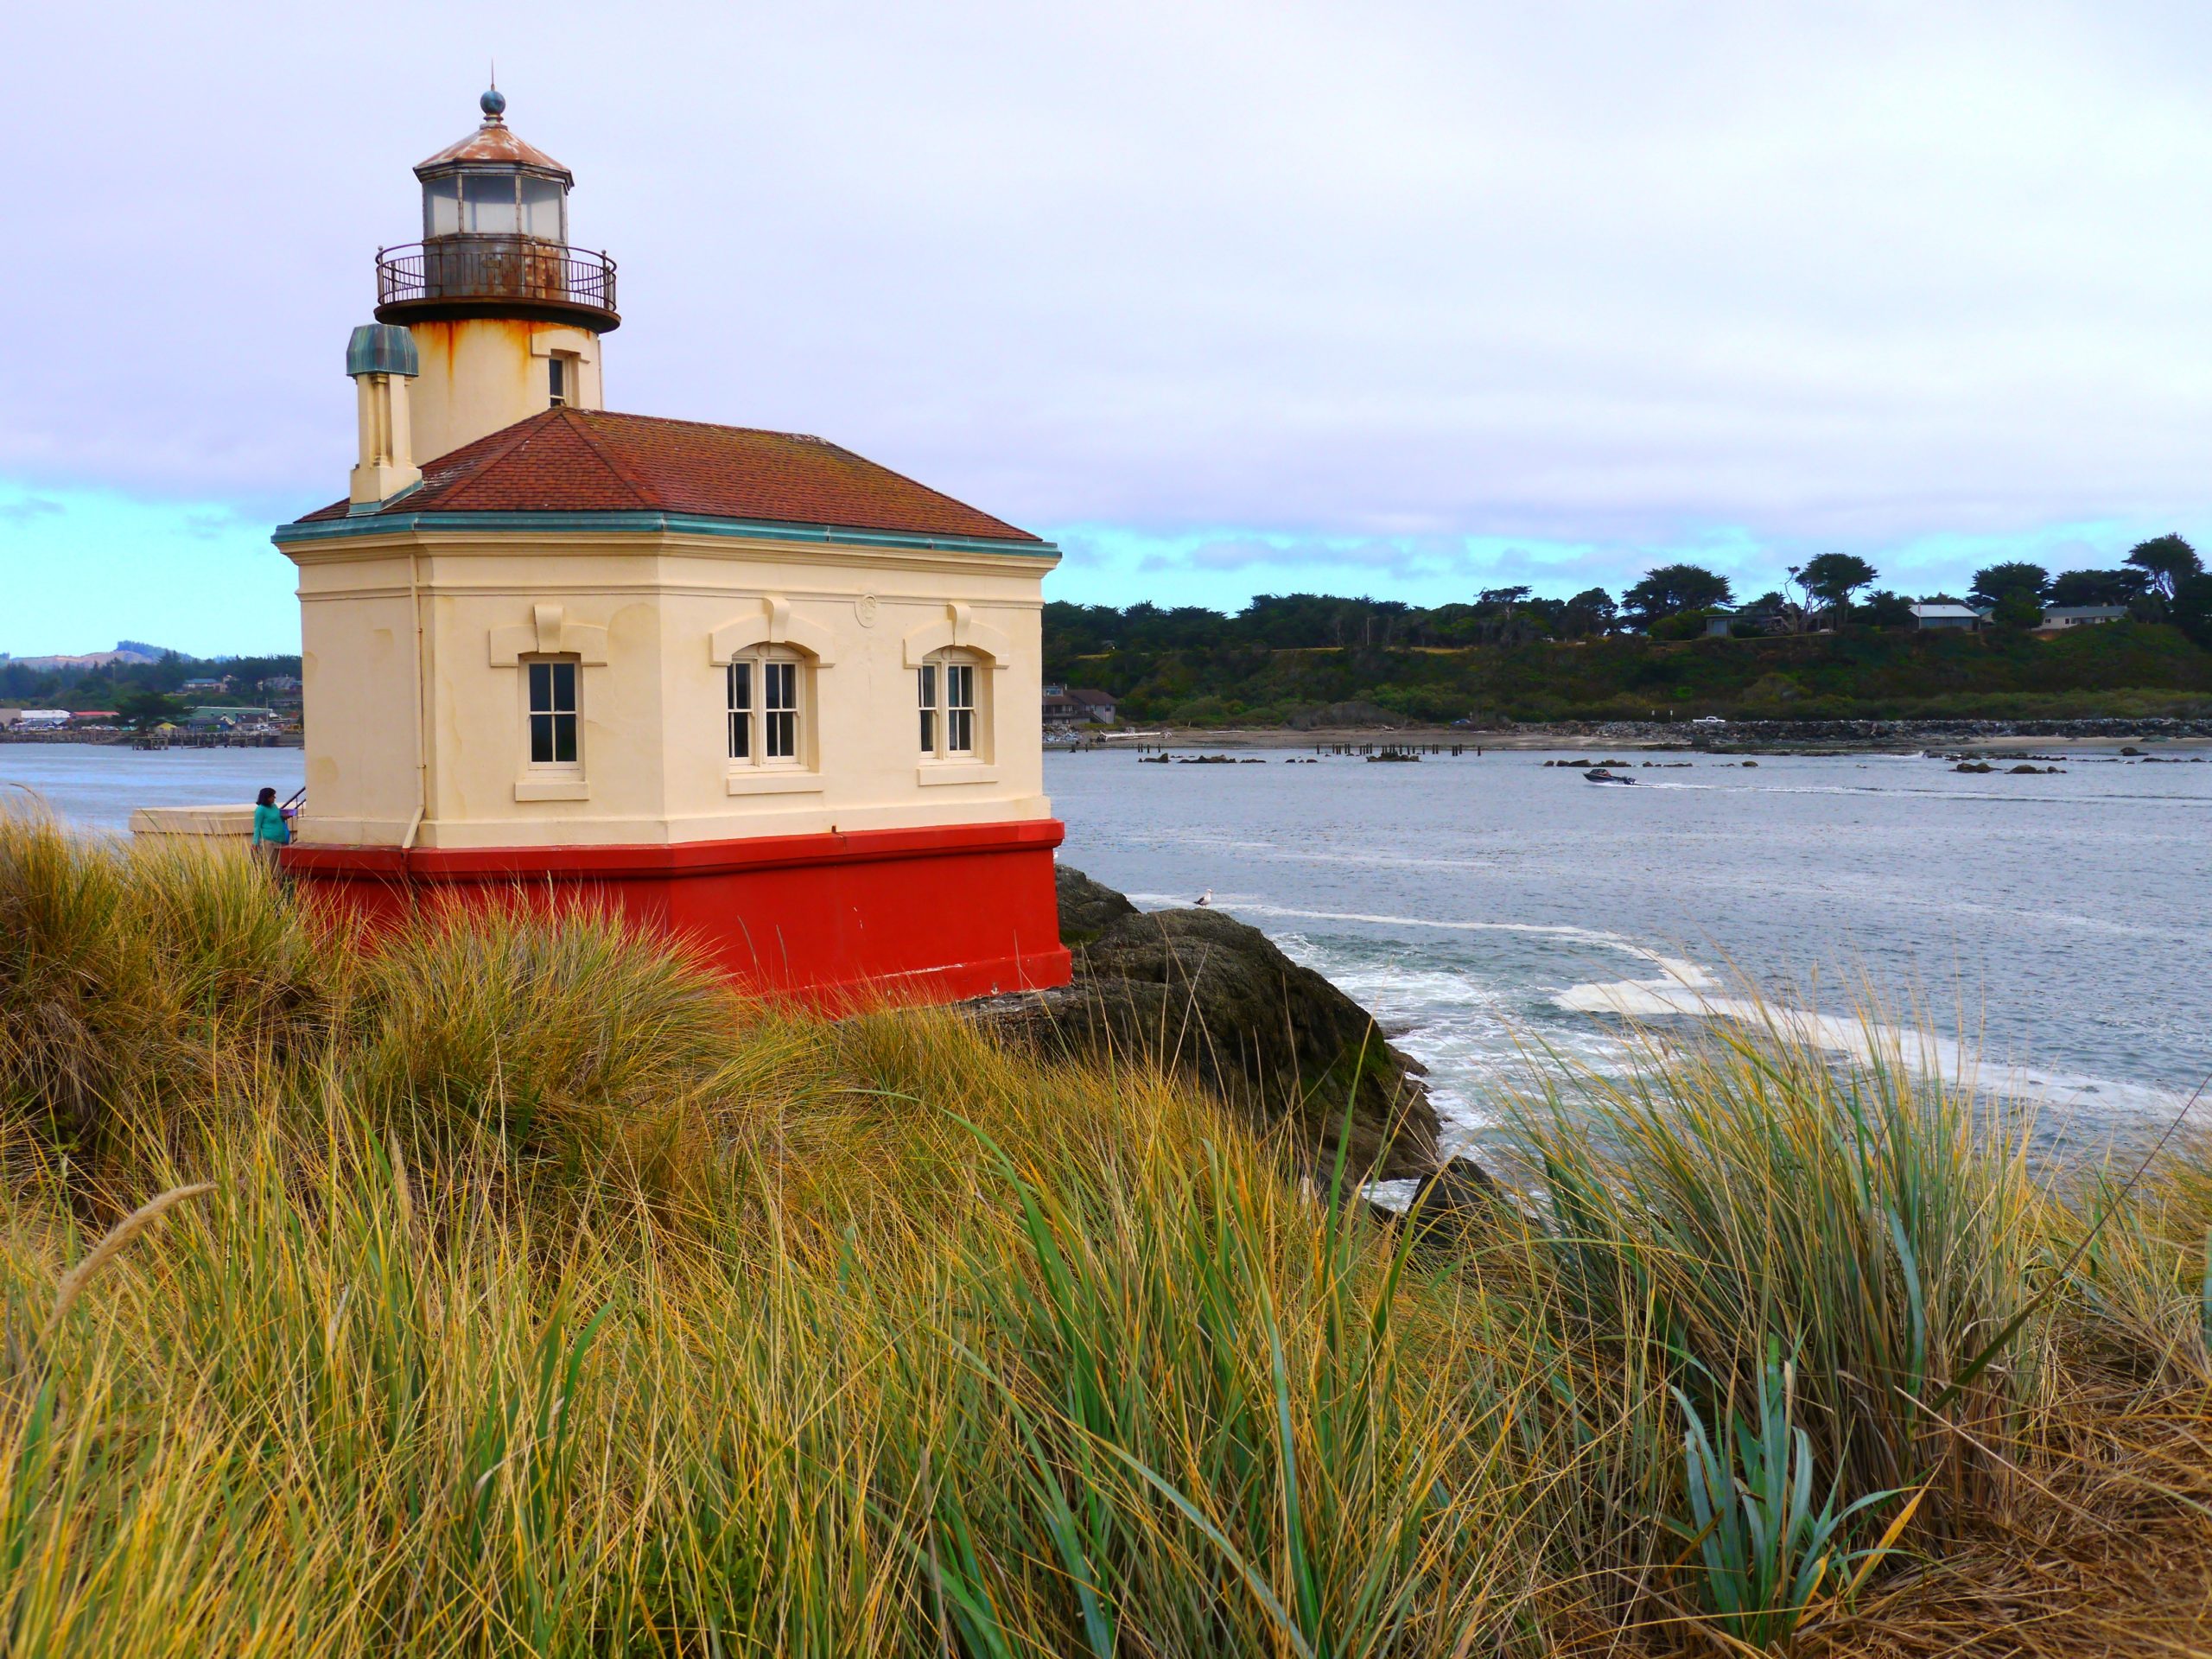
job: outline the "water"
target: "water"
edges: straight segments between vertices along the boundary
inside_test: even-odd
[[[1391,766],[1332,757],[1313,765],[1158,766],[1116,752],[1050,755],[1046,785],[1069,832],[1062,857],[1147,906],[1187,904],[1211,887],[1215,905],[1256,925],[1374,1010],[1402,1047],[1423,1062],[1457,1141],[1478,1147],[1497,1116],[1497,1080],[1525,1071],[1531,1045],[1547,1046],[1606,1071],[1624,1064],[1623,1014],[1678,1027],[1731,1012],[1743,978],[1783,994],[1812,1039],[1846,1052],[1858,1038],[1853,1002],[1869,988],[1907,1025],[1929,1017],[1945,1040],[1910,1057],[2038,1105],[2045,1134],[2137,1142],[2163,1128],[2212,1064],[2212,764],[2131,764],[2110,748],[2075,753],[2058,776],[1962,775],[1919,756],[1759,757],[1756,770],[1711,758],[1635,773],[1637,788],[1596,787],[1525,751]]]
[[[1923,1007],[1950,1039],[1933,1058],[2027,1099],[2056,1127],[2131,1140],[2159,1128],[2212,1064],[2212,764],[2129,764],[2108,749],[2078,752],[2058,777],[1966,776],[1916,756],[1762,757],[1755,771],[1699,756],[1688,767],[1637,771],[1637,788],[1601,789],[1524,751],[1391,766],[1332,757],[1311,766],[1159,766],[1120,752],[1049,755],[1046,785],[1069,830],[1063,857],[1147,905],[1188,904],[1205,891],[1374,1009],[1402,1046],[1429,1067],[1438,1101],[1460,1140],[1476,1145],[1496,1117],[1496,1084],[1540,1043],[1606,1071],[1623,1063],[1619,1014],[1689,1024],[1727,1011],[1736,974],[1789,992],[1796,1007],[1843,1016],[1863,982],[1910,1017]],[[247,800],[264,784],[288,796],[302,781],[302,753],[292,749],[140,751],[93,745],[0,745],[0,784],[27,785],[73,823],[121,832],[134,806]],[[1841,1048],[1853,1039],[1848,1020],[1828,1020],[1807,1033]]]
[[[131,810],[143,806],[251,803],[260,787],[274,786],[281,801],[300,787],[303,780],[303,752],[296,748],[134,750],[126,746],[79,744],[0,744],[0,807],[24,798],[26,791],[44,802],[60,817],[82,828],[105,833],[126,832]]]

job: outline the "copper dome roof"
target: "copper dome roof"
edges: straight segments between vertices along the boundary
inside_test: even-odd
[[[573,176],[564,165],[521,139],[504,124],[505,98],[488,92],[481,102],[486,112],[480,128],[417,164],[413,171],[419,176],[445,168],[467,164],[505,164],[522,166],[557,175],[564,182],[573,185]]]

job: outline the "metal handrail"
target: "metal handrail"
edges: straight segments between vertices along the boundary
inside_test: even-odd
[[[504,300],[571,304],[613,313],[616,311],[616,267],[607,255],[522,236],[466,235],[380,249],[377,257],[378,306],[422,301]]]

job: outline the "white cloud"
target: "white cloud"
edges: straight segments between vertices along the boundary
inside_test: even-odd
[[[2124,521],[2192,530],[2207,517],[2212,245],[2212,13],[2172,4],[1487,3],[1143,0],[1071,9],[992,4],[632,7],[610,32],[604,7],[401,3],[379,15],[380,55],[342,15],[274,5],[51,7],[17,20],[16,56],[51,67],[0,106],[11,170],[11,347],[0,359],[0,473],[30,483],[317,504],[340,493],[353,445],[339,346],[370,308],[372,251],[416,234],[410,164],[468,126],[479,63],[497,54],[515,128],[576,169],[575,235],[620,260],[626,323],[607,348],[615,406],[821,432],[1024,524],[1127,526],[1207,579],[1459,580],[1522,546],[1566,583],[1713,541],[1770,569],[1795,550],[1941,548]]]

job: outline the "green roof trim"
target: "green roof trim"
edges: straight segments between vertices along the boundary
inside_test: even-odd
[[[276,545],[343,539],[391,531],[475,531],[513,532],[592,532],[692,534],[744,540],[813,542],[847,546],[945,550],[1058,559],[1062,550],[1052,542],[928,535],[843,526],[747,520],[648,511],[610,512],[396,512],[282,524],[270,537]]]

